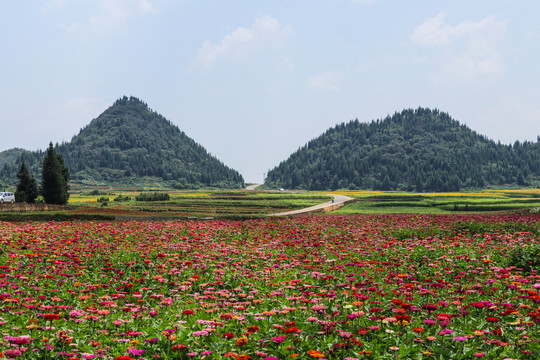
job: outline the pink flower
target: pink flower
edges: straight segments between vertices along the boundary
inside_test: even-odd
[[[137,356],[141,355],[146,351],[142,349],[138,349],[130,347],[129,349],[128,347],[128,352],[132,355]]]
[[[281,344],[284,340],[285,342],[286,336],[279,336],[271,338],[272,341],[277,344]]]
[[[9,349],[4,351],[4,355],[6,355],[8,357],[17,357],[22,355],[22,352],[18,350],[14,349]]]

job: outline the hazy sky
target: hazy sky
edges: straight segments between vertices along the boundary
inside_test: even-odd
[[[15,147],[33,150],[46,148],[49,142],[69,141],[83,127],[123,95],[138,97],[229,166],[241,172],[247,182],[262,182],[264,173],[284,160],[293,152],[334,125],[354,119],[367,122],[407,108],[427,107],[440,109],[477,132],[504,143],[536,139],[540,132],[540,1],[501,0],[449,1],[417,0],[243,0],[0,0],[0,122],[3,134],[0,151]]]

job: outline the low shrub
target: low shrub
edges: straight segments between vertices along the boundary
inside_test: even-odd
[[[170,197],[168,193],[159,193],[156,192],[152,193],[142,193],[134,198],[137,201],[166,201],[170,200]]]
[[[124,202],[132,200],[130,196],[123,195],[119,195],[112,201],[119,202]]]

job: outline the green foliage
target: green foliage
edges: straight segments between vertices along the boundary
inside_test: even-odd
[[[63,157],[56,152],[51,142],[44,158],[42,168],[42,194],[46,203],[53,204],[67,204],[69,197],[69,187],[68,183],[70,178],[69,171],[64,165]]]
[[[540,182],[540,142],[517,142],[511,146],[496,143],[460,124],[445,113],[434,110],[420,108],[415,110],[409,109],[370,123],[362,123],[357,120],[331,128],[322,135],[311,141],[269,172],[265,181],[265,185],[276,188],[322,190],[338,188],[411,191],[422,192],[454,192],[464,188],[483,188],[487,186],[523,186]]]
[[[130,196],[122,195],[121,194],[119,195],[115,198],[114,199],[113,201],[116,202],[124,202],[132,200]]]
[[[161,183],[165,186],[179,186],[183,188],[212,187],[243,188],[243,178],[238,172],[226,166],[164,117],[153,111],[143,102],[136,98],[124,96],[116,102],[77,134],[70,142],[57,145],[55,150],[62,155],[66,165],[70,169],[72,182],[87,184],[98,183],[124,185]],[[34,174],[38,174],[43,153],[18,150],[4,155],[0,154],[0,179],[12,179],[17,170],[13,168],[24,161]]]
[[[101,191],[96,189],[97,190],[94,190],[84,193],[86,195],[93,196],[104,195],[108,195],[109,193],[105,191]]]
[[[142,193],[134,198],[137,201],[166,201],[170,200],[170,197],[168,193],[160,193],[154,192],[156,193]]]
[[[454,227],[454,232],[459,233],[468,233],[472,235],[476,234],[489,233],[501,232],[526,233],[530,233],[534,234],[540,232],[540,223],[538,222],[527,223],[513,222],[491,223],[465,222],[458,222]]]
[[[36,180],[29,172],[24,162],[22,162],[17,175],[19,182],[16,190],[15,195],[17,202],[34,203],[36,199],[39,194]]]
[[[516,248],[511,252],[506,265],[509,266],[514,266],[517,268],[521,268],[525,274],[529,274],[533,270],[540,270],[540,246],[538,242],[518,248]]]
[[[393,229],[386,232],[385,231],[385,235],[392,237],[400,241],[406,239],[425,239],[431,237],[436,237],[441,238],[449,235],[449,231],[445,229],[437,228],[425,227],[427,228],[403,228]]]
[[[101,202],[101,203],[105,202],[105,203],[109,202],[109,198],[107,197],[99,197],[101,198],[97,199],[97,202]]]

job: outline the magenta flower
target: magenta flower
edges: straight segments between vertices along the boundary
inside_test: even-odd
[[[130,347],[129,349],[128,347],[128,351],[131,355],[138,356],[142,355],[142,354],[146,351],[142,349],[138,349]]]
[[[22,355],[22,352],[18,350],[14,349],[9,349],[4,351],[4,355],[8,357],[17,357]]]
[[[285,342],[286,336],[278,336],[276,337],[272,337],[271,339],[274,343],[279,344],[281,344],[284,340]]]

